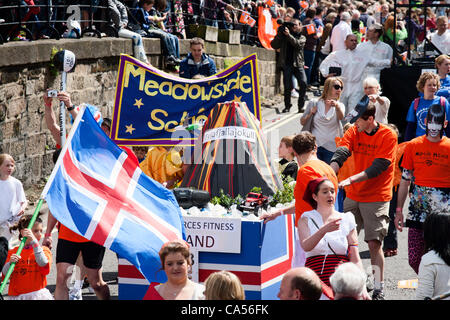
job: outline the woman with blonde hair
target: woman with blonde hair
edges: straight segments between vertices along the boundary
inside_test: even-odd
[[[212,273],[208,277],[205,282],[205,300],[245,300],[245,294],[244,289],[238,277],[234,273],[227,271],[223,270],[221,271]]]
[[[375,121],[385,124],[389,123],[388,122],[388,113],[390,105],[390,101],[387,97],[381,96],[381,90],[380,85],[377,79],[373,77],[367,77],[363,82],[364,94],[369,97],[369,104],[374,104],[376,109],[375,116]]]
[[[300,122],[303,127],[302,131],[309,131],[316,137],[317,147],[317,157],[321,160],[329,164],[332,156],[336,150],[335,136],[342,137],[342,125],[341,121],[344,117],[345,107],[343,103],[339,102],[340,96],[343,90],[343,82],[341,78],[337,77],[331,77],[326,79],[321,97],[310,101],[307,106],[303,115],[300,119]]]
[[[440,88],[436,94],[436,95],[440,96],[444,96],[448,101],[450,98],[450,74],[449,76],[450,70],[450,56],[447,54],[442,54],[435,59],[435,66],[437,70],[437,74],[439,75],[440,83]]]

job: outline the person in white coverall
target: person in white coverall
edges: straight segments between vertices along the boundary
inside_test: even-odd
[[[364,50],[367,54],[369,56],[374,59],[380,59],[392,61],[393,53],[393,49],[387,44],[379,40],[383,33],[383,26],[378,23],[373,23],[367,30],[367,37],[366,35],[368,41],[358,44],[358,49]],[[386,65],[376,66],[372,66],[368,65],[365,69],[363,76],[363,80],[369,77],[373,77],[380,83],[380,76],[381,70],[385,68],[389,68],[391,63],[390,63]]]
[[[328,72],[330,67],[337,67],[341,68],[341,77],[344,83],[344,89],[341,95],[340,100],[346,107],[345,115],[352,111],[356,105],[364,95],[362,83],[363,79],[363,75],[366,66],[383,66],[390,65],[390,59],[374,59],[367,55],[367,53],[357,47],[357,39],[356,35],[352,34],[346,37],[345,44],[347,49],[339,50],[328,55],[318,68],[324,77],[335,76],[337,74]]]

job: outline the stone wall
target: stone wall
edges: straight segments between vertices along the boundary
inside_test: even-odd
[[[53,167],[52,156],[55,149],[55,142],[46,126],[44,116],[44,107],[42,96],[46,88],[60,89],[60,75],[52,76],[49,71],[49,61],[52,48],[66,49],[74,52],[77,58],[77,64],[74,72],[68,74],[67,83],[67,91],[71,93],[73,103],[87,102],[99,106],[104,117],[111,117],[112,113],[119,59],[121,53],[132,55],[132,40],[116,38],[84,38],[78,39],[42,40],[31,42],[11,42],[0,45],[0,153],[10,153],[16,161],[16,172],[14,176],[21,180],[26,188],[44,181],[49,175]],[[276,94],[275,77],[275,51],[249,46],[207,42],[206,50],[215,60],[218,70],[230,65],[255,52],[257,53],[260,88],[260,93],[263,98],[271,98]],[[162,68],[161,48],[159,39],[144,39],[146,52],[152,65]],[[181,56],[187,54],[189,46],[188,40],[181,40],[180,45]],[[58,118],[58,108],[55,101],[54,105]]]

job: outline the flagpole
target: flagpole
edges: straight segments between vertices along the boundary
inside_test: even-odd
[[[4,288],[12,273],[16,264],[15,262],[12,262],[8,270],[0,287],[0,296],[3,292]],[[40,211],[41,207],[43,203],[43,199],[39,199],[39,200],[33,215],[28,226],[30,230],[33,226]],[[23,237],[16,253],[19,256],[23,249],[24,248],[27,237]]]
[[[84,113],[87,107],[83,105],[78,113],[76,117],[73,125],[71,129],[68,137],[61,151],[56,163],[44,188],[40,197],[40,199],[44,199],[47,194],[49,189],[58,170],[63,160],[63,156],[66,152],[69,146],[75,131],[79,124]]]

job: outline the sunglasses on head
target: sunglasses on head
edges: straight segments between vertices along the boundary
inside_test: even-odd
[[[336,84],[332,86],[334,87],[333,88],[336,90],[340,90],[338,89],[343,90],[343,86],[342,86]]]

